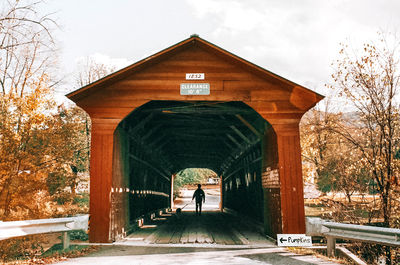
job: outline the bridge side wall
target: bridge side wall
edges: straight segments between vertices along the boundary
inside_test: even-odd
[[[142,143],[139,137],[130,137],[130,150],[126,160],[129,165],[129,176],[130,182],[128,187],[130,191],[129,196],[129,203],[130,213],[129,220],[132,225],[138,217],[144,216],[145,218],[148,213],[158,209],[170,207],[171,177],[162,171],[163,167],[159,161],[159,157],[155,154],[151,154],[151,148]]]
[[[130,144],[129,137],[125,131],[117,127],[114,134],[113,168],[113,173],[111,195],[111,222],[110,226],[111,234],[111,240],[115,241],[125,236],[130,224],[129,220],[130,214],[129,200],[130,192],[130,181],[129,174],[130,170],[129,155]]]
[[[261,152],[260,143],[258,143],[231,164],[232,165],[222,177],[223,180],[222,185],[223,207],[226,208],[232,209],[241,214],[252,218],[261,222],[263,221],[263,192],[261,188],[261,176],[260,172],[261,158]]]
[[[276,234],[282,233],[281,189],[279,177],[278,151],[277,146],[277,137],[275,131],[271,128],[265,130],[262,147],[263,157],[261,168],[263,199],[263,203],[264,229],[266,234],[272,237],[276,237]]]

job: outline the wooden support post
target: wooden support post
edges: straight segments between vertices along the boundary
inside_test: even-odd
[[[220,199],[219,208],[222,213],[223,210],[223,192],[224,194],[223,183],[224,183],[223,180],[222,176],[219,177],[220,193]]]
[[[172,174],[174,175],[171,175],[171,189],[170,206],[171,210],[173,209],[174,205],[174,189],[173,187],[176,174]]]
[[[300,138],[298,122],[295,123],[282,125],[272,125],[276,133],[277,137],[278,156],[279,164],[280,193],[281,197],[282,227],[282,232],[290,234],[305,234],[305,216],[304,205],[303,184],[301,159]]]
[[[111,197],[113,165],[114,132],[120,120],[102,119],[92,119],[91,150],[90,165],[90,224],[89,241],[92,243],[106,243],[111,241],[111,233],[110,229],[111,223]]]
[[[299,130],[299,120],[294,119],[292,120],[279,120],[280,123],[272,124],[273,134],[265,135],[263,159],[264,159],[262,176],[264,193],[264,215],[266,231],[271,236],[275,237],[277,233],[290,234],[305,234],[305,219],[302,172],[300,143]]]
[[[68,249],[70,246],[70,238],[69,233],[65,231],[66,232],[62,232],[62,242],[63,250]]]
[[[327,253],[328,257],[335,257],[336,251],[336,239],[333,237],[329,236],[325,237],[327,238]]]

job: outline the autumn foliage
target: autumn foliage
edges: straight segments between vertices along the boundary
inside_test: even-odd
[[[51,91],[48,87],[46,77],[42,78],[32,83],[22,97],[16,94],[12,96],[1,94],[0,131],[0,216],[2,220],[32,219],[72,214],[58,206],[60,201],[64,205],[73,202],[81,172],[87,172],[88,149],[87,134],[87,116],[77,108],[66,108],[62,106],[56,107],[54,102],[51,98]]]
[[[88,118],[84,112],[75,107],[57,106],[54,100],[54,90],[58,85],[57,77],[55,73],[56,45],[52,35],[52,29],[57,26],[50,16],[39,14],[41,2],[27,1],[6,1],[2,4],[0,16],[0,220],[32,219],[65,215],[87,211],[87,207],[78,206],[77,191],[78,179],[82,177],[82,173],[88,171],[89,123]]]
[[[400,114],[400,56],[399,52],[400,44],[393,34],[380,34],[376,42],[370,42],[365,44],[360,51],[343,44],[338,59],[333,64],[334,71],[332,75],[333,83],[327,86],[338,93],[338,98],[342,105],[347,107],[347,111],[317,110],[313,110],[304,117],[301,128],[302,132],[303,162],[313,164],[318,174],[317,185],[323,192],[344,193],[348,199],[348,203],[339,200],[326,202],[329,206],[335,210],[330,217],[337,220],[355,223],[374,223],[387,227],[400,227],[400,178]],[[391,252],[389,248],[385,248],[386,262],[391,264],[395,252]],[[353,202],[351,198],[354,193],[361,197],[361,201]]]

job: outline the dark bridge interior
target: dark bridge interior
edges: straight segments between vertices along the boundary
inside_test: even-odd
[[[112,223],[114,239],[123,231],[118,231],[122,227],[128,227],[138,218],[153,210],[170,206],[171,182],[172,176],[181,170],[187,168],[209,168],[216,172],[221,178],[223,207],[232,209],[262,222],[264,202],[261,181],[263,146],[268,143],[263,143],[264,135],[273,128],[255,111],[244,103],[239,101],[224,102],[152,101],[135,110],[120,123],[114,135],[115,146],[112,203]]]

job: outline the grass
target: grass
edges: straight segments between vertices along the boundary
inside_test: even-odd
[[[62,255],[72,256],[82,254],[86,254],[91,248],[91,246],[87,245],[70,245],[70,247],[64,250],[62,244],[55,244],[41,255],[42,258],[50,257]]]
[[[69,248],[65,249],[62,248],[62,244],[55,244],[45,252],[38,256],[33,258],[21,259],[10,261],[3,264],[8,265],[15,265],[38,264],[50,264],[71,258],[73,258],[87,255],[99,249],[99,246],[79,245],[71,245]]]

